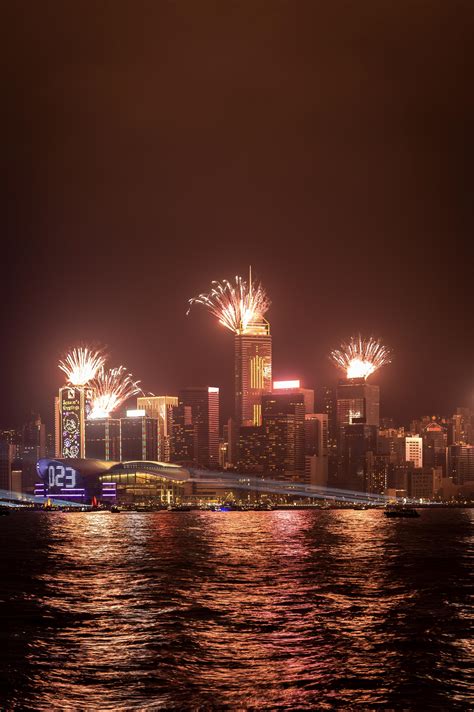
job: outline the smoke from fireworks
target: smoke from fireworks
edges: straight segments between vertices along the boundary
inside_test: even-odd
[[[207,294],[203,293],[189,300],[188,315],[193,304],[200,304],[206,307],[210,313],[214,315],[223,326],[237,334],[246,330],[250,323],[261,321],[270,306],[270,301],[261,283],[253,281],[250,273],[248,282],[238,275],[233,283],[227,280],[221,282],[213,281],[211,291]]]
[[[139,386],[139,381],[134,381],[132,376],[123,365],[116,368],[106,369],[102,366],[91,384],[94,391],[91,410],[88,419],[106,418],[129,398],[142,392]]]
[[[105,362],[105,358],[101,351],[95,350],[88,347],[79,347],[73,349],[64,360],[59,361],[59,367],[66,375],[67,379],[67,383],[73,386],[83,386],[89,383],[96,375],[100,368],[104,366]]]
[[[330,357],[335,365],[344,370],[348,379],[355,378],[366,378],[383,366],[391,362],[391,352],[380,340],[372,338],[364,339],[359,335],[342,344],[340,348],[331,352]]]

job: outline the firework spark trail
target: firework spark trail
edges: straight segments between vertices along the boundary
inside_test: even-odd
[[[391,353],[390,349],[384,346],[381,340],[372,338],[364,339],[360,335],[352,338],[347,342],[344,342],[339,349],[331,352],[330,357],[335,365],[345,371],[347,378],[366,378],[383,366],[391,362]]]
[[[143,393],[139,385],[139,381],[134,381],[132,376],[123,365],[116,368],[106,369],[102,366],[90,386],[94,389],[94,395],[89,419],[107,418],[115,410],[128,399],[135,395]]]
[[[88,347],[78,347],[69,352],[64,360],[59,361],[59,367],[66,375],[67,379],[67,383],[73,386],[83,386],[93,380],[100,368],[104,367],[105,361],[105,357],[101,351],[95,350]]]
[[[227,280],[212,282],[212,290],[208,293],[203,293],[189,300],[188,315],[193,304],[200,304],[206,307],[210,313],[214,315],[222,325],[235,333],[239,333],[245,330],[250,323],[261,320],[270,307],[270,301],[261,283],[252,280],[246,281],[241,276],[236,276],[234,284]]]

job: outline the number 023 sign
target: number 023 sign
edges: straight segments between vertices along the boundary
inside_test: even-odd
[[[50,489],[54,488],[61,489],[72,489],[76,487],[77,479],[77,472],[71,467],[64,466],[60,464],[50,464],[48,468],[48,484]]]

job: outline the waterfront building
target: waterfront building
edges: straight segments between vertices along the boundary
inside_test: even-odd
[[[172,426],[173,410],[178,404],[178,396],[161,395],[163,396],[142,396],[137,398],[137,410],[144,410],[147,416],[156,419],[158,424],[158,450],[159,460],[163,462],[167,462],[171,461],[171,446]]]
[[[135,411],[128,411],[127,417],[120,419],[120,460],[124,461],[131,460],[138,461],[136,460],[158,461],[158,427],[156,419],[146,416],[145,412],[137,410]]]
[[[408,496],[415,499],[432,500],[442,486],[443,474],[441,467],[425,467],[421,468],[410,468],[408,471]]]
[[[265,469],[270,473],[277,473],[281,476],[291,479],[304,481],[305,465],[305,412],[304,395],[300,393],[287,393],[274,391],[273,393],[262,395],[262,410],[263,432],[265,443]]]
[[[107,462],[95,459],[40,459],[37,464],[37,469],[40,480],[35,491],[36,496],[43,499],[48,498],[79,504],[92,502],[93,498],[105,504],[144,505],[160,504],[165,505],[181,501],[184,493],[184,487],[190,477],[189,471],[175,464],[143,460],[133,460],[118,462]]]
[[[328,483],[328,457],[329,453],[328,432],[328,417],[326,413],[305,413],[305,482],[311,485],[326,487]]]
[[[86,457],[96,459],[108,461],[118,461],[121,456],[121,420],[118,418],[102,418],[98,419],[89,419],[85,421],[86,444],[85,442]]]
[[[264,472],[266,459],[265,454],[265,443],[263,426],[242,426],[239,430],[239,457],[237,465],[239,472],[246,473],[260,473]]]
[[[12,472],[16,451],[15,445],[7,440],[0,440],[0,490],[8,491],[8,492],[12,490]]]
[[[181,403],[173,408],[171,431],[170,450],[170,454],[172,462],[180,462],[182,463],[193,462],[194,452],[194,430],[192,416],[192,408]]]
[[[419,469],[423,467],[423,441],[422,437],[415,435],[405,437],[405,461],[412,464],[415,469]]]
[[[377,454],[369,450],[366,454],[365,492],[372,494],[382,495],[386,492],[388,485],[388,478],[390,469],[391,459],[391,455],[385,455]]]
[[[376,425],[369,425],[365,423],[350,423],[339,427],[339,441],[337,486],[361,492],[366,491],[368,461],[367,459],[368,453],[377,454],[377,441],[378,429]]]
[[[442,467],[444,472],[446,472],[446,458],[447,436],[446,430],[438,423],[434,421],[427,425],[422,432],[423,446],[423,465],[427,467]]]
[[[450,445],[447,449],[447,473],[448,477],[452,477],[453,483],[460,486],[468,484],[474,484],[474,446],[468,445]]]
[[[184,439],[188,457],[179,459],[188,459],[197,465],[216,470],[219,466],[219,388],[208,386],[203,387],[190,387],[180,390],[178,397],[177,417],[182,421],[183,431],[179,434]],[[175,459],[178,459],[178,455],[175,451]],[[189,438],[192,432],[192,442]]]
[[[59,389],[58,405],[59,409],[59,451],[62,457],[77,458],[85,457],[85,422],[91,410],[93,391],[90,387],[84,386],[66,386]]]
[[[36,414],[32,414],[28,421],[23,424],[17,443],[15,458],[15,468],[22,473],[21,479],[23,491],[30,494],[34,492],[34,489],[37,478],[36,467],[36,461],[46,455],[46,433],[45,424],[41,422],[41,417]]]

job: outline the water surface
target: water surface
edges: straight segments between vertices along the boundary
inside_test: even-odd
[[[471,510],[423,510],[419,519],[390,520],[377,511],[297,511],[266,512],[57,513],[20,513],[0,518],[2,548],[0,568],[0,640],[1,670],[0,709],[21,710],[296,709],[300,708],[465,709],[471,708],[474,652],[470,630],[473,543]]]

